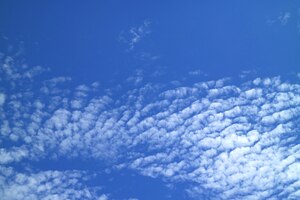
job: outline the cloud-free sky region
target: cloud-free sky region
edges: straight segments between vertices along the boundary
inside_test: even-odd
[[[300,0],[207,1],[137,1],[106,0],[76,1],[29,1],[1,0],[0,5],[0,200],[79,200],[83,199],[108,200],[277,200],[285,199],[296,200],[300,197]]]

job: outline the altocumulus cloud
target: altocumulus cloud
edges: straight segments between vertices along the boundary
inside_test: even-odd
[[[15,199],[34,200],[45,199],[49,200],[72,199],[95,199],[96,194],[95,190],[88,188],[83,185],[83,179],[84,173],[76,171],[66,171],[62,172],[58,171],[44,171],[36,173],[20,173],[16,172],[11,168],[1,167],[0,172],[0,176],[1,180],[0,185],[2,189],[1,194],[1,199]],[[103,200],[103,195],[98,198]]]
[[[84,171],[48,171],[22,172],[14,166],[34,160],[64,158],[88,159],[106,162],[117,169],[121,168],[132,169],[145,176],[161,178],[170,183],[185,183],[187,193],[196,199],[300,199],[300,146],[299,142],[300,84],[282,81],[280,77],[258,78],[237,84],[227,78],[190,84],[182,87],[168,88],[161,84],[149,83],[137,88],[125,91],[120,95],[114,95],[112,90],[103,95],[98,94],[94,85],[83,85],[73,88],[68,85],[71,79],[67,77],[56,77],[43,82],[35,80],[34,76],[41,72],[43,68],[33,68],[19,67],[12,58],[3,56],[1,61],[0,116],[1,130],[0,169],[0,195],[6,199],[70,199],[109,199],[109,196],[85,185],[84,179],[88,179]]]

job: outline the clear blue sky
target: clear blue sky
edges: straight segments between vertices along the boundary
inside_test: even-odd
[[[199,1],[116,1],[30,1],[2,0],[0,6],[0,199],[71,199],[127,200],[168,199],[300,199],[300,144],[299,140],[300,108],[300,1],[295,0]]]

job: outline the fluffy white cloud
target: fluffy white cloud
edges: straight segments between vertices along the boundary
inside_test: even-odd
[[[108,196],[104,194],[102,195],[97,199],[100,200],[108,200]]]
[[[66,171],[62,172],[58,171],[44,171],[36,173],[20,173],[16,172],[11,168],[0,167],[0,186],[1,188],[0,193],[1,199],[6,200],[41,200],[39,199],[47,200],[76,199],[95,199],[108,200],[107,196],[103,194],[98,199],[97,189],[89,188],[83,185],[86,175],[81,172],[77,171]]]
[[[28,160],[38,160],[46,156],[50,158],[61,157],[72,157],[107,161],[118,167],[127,167],[147,176],[164,178],[168,182],[181,181],[190,186],[186,189],[190,195],[198,198],[223,199],[265,199],[269,198],[294,199],[299,198],[300,184],[299,166],[300,152],[299,136],[300,110],[300,84],[282,82],[278,76],[272,78],[257,78],[251,81],[236,85],[228,79],[203,82],[182,87],[165,89],[156,85],[149,84],[125,92],[123,96],[113,97],[113,91],[103,96],[91,95],[93,86],[80,85],[72,91],[57,84],[65,79],[55,79],[40,85],[40,92],[32,91],[28,88],[1,88],[7,96],[0,118],[1,132],[1,145],[9,141],[12,145],[1,148],[1,165],[6,166]],[[7,78],[2,80],[8,82],[18,77],[21,83],[26,79],[11,65],[6,64],[2,70]],[[26,193],[33,190],[32,195],[39,195],[36,183],[30,188],[23,189],[14,178],[10,188],[15,188]],[[89,195],[85,191],[79,195]],[[5,175],[2,180],[8,181]],[[106,199],[106,195],[98,197]]]

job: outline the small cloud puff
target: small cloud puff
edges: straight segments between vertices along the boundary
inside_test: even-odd
[[[132,51],[139,42],[147,35],[151,33],[149,27],[151,23],[150,21],[146,20],[138,27],[133,27],[128,30],[130,31],[123,31],[119,36],[118,41],[126,44],[127,46],[128,44],[128,50],[131,51]]]
[[[279,21],[281,25],[286,25],[291,17],[291,16],[290,12],[284,12],[286,13],[281,13],[279,17],[278,18]]]

